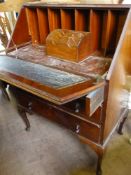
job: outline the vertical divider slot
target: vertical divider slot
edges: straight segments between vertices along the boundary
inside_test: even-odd
[[[89,10],[87,10],[75,9],[75,30],[78,31],[89,31]]]
[[[97,11],[92,9],[90,11],[90,17],[89,21],[90,21],[89,29],[91,33],[92,37],[92,51],[96,52],[95,51],[100,49],[101,46],[100,45],[101,34],[102,24],[102,18],[101,11]]]
[[[122,10],[124,11],[121,10],[119,11],[118,12],[118,18],[117,31],[116,42],[116,46],[118,42],[122,31],[125,23],[128,12],[127,10]]]
[[[107,40],[106,42],[107,38],[106,40],[107,36],[107,27],[108,13],[107,11],[103,11],[102,14],[102,30],[101,43],[101,49],[104,55],[105,56],[107,48],[106,49],[106,44]]]
[[[108,54],[112,54],[114,52],[116,45],[116,35],[117,37],[116,31],[117,33],[117,27],[118,21],[117,19],[118,13],[117,11],[113,11],[109,10],[105,13],[107,14],[103,17],[105,17],[103,20],[104,23],[105,21],[104,25],[105,23],[105,27],[103,29],[103,35],[102,46],[104,53],[105,57]]]
[[[38,23],[39,27],[40,37],[40,44],[45,44],[47,35],[48,35],[49,31],[48,15],[47,9],[45,8],[37,8]]]
[[[75,13],[74,9],[61,9],[61,28],[64,29],[74,30],[75,28]]]
[[[35,8],[26,8],[27,21],[29,30],[29,34],[31,35],[32,39],[32,43],[35,44],[39,44],[40,39],[39,34],[38,20],[37,16],[37,12]]]
[[[51,9],[53,8],[48,8],[48,13],[49,27],[50,32],[54,30],[54,29],[58,29],[61,28],[61,22],[60,9],[54,9],[56,8]]]

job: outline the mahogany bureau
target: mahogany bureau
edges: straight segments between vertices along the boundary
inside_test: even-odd
[[[127,116],[128,112],[128,93],[126,87],[126,76],[131,74],[131,6],[127,5],[91,5],[78,3],[78,4],[59,4],[37,2],[33,3],[25,3],[21,10],[13,33],[7,47],[5,56],[0,55],[0,73],[1,87],[4,94],[8,97],[7,90],[9,84],[9,91],[13,94],[17,101],[17,108],[20,115],[23,119],[26,125],[26,129],[29,130],[30,126],[26,113],[37,113],[64,126],[72,131],[85,143],[89,145],[98,155],[98,159],[96,175],[102,174],[101,165],[104,152],[111,135],[119,125],[118,132],[122,135],[122,127]],[[47,41],[51,42],[48,37],[51,33],[57,31],[66,31],[77,33],[88,32],[88,37],[87,44],[81,46],[77,43],[78,48],[75,48],[74,53],[80,50],[80,55],[84,50],[88,57],[76,61],[67,55],[73,52],[68,52],[68,48],[64,45],[67,49],[67,53],[61,52],[66,55],[66,59],[60,56],[47,54]],[[60,46],[56,41],[51,45],[56,53],[57,46],[56,43]],[[90,52],[86,52],[88,48]],[[64,42],[63,37],[61,42]]]

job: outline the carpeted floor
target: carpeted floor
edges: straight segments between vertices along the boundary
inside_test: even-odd
[[[80,143],[76,136],[67,130],[57,125],[52,123],[41,117],[36,115],[29,116],[31,124],[31,129],[29,133],[24,130],[24,125],[21,119],[15,110],[8,101],[6,101],[0,92],[0,175],[95,175],[96,157],[95,153],[86,145]],[[113,136],[108,146],[107,151],[104,158],[102,167],[103,171],[103,175],[131,175],[131,145],[128,141],[130,135],[131,138],[131,112],[124,128],[124,134],[125,135],[121,136],[116,133]]]

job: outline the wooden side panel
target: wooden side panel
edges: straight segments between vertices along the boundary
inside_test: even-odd
[[[69,10],[65,9],[61,9],[61,28],[64,29],[74,30],[75,26],[74,25],[75,21],[74,16],[74,12],[75,14],[74,10],[70,9],[72,10],[68,9]]]
[[[90,13],[90,31],[92,35],[92,51],[95,51],[99,49],[100,47],[100,38],[101,34],[102,22],[101,13],[97,11],[91,10]]]
[[[120,117],[120,116],[124,115],[124,110],[127,109],[128,97],[128,93],[125,87],[126,83],[126,76],[127,74],[131,74],[131,11],[130,11],[127,18],[126,23],[123,30],[121,37],[119,42],[110,68],[107,76],[107,80],[109,80],[109,92],[107,106],[106,117],[104,134],[104,138],[105,140],[113,128],[117,123]]]
[[[86,10],[75,9],[75,30],[80,31],[89,31],[89,12],[90,11]]]
[[[45,44],[46,38],[49,32],[49,28],[48,17],[47,9],[39,9],[41,8],[37,9],[38,21],[40,36],[40,42],[41,44]]]
[[[32,9],[26,8],[27,19],[28,23],[29,32],[31,35],[32,39],[32,43],[34,44],[38,44],[40,40],[39,38],[39,34],[38,21],[36,9]]]
[[[50,32],[54,30],[54,29],[58,29],[61,28],[61,22],[60,13],[60,9],[52,9],[48,8],[48,16],[49,26]]]
[[[29,42],[31,39],[29,35],[27,21],[25,10],[25,8],[22,8],[21,10],[15,26],[14,30],[12,34],[11,39],[8,44],[7,49],[10,47],[15,46],[13,45],[18,45],[24,43]]]

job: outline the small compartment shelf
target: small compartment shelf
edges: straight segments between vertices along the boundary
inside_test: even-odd
[[[58,29],[61,28],[61,22],[60,9],[50,8],[48,8],[48,16],[49,26],[50,32],[54,30],[54,29]]]
[[[26,8],[26,12],[28,25],[29,33],[31,36],[33,45],[34,44],[39,44],[40,42],[39,29],[38,25],[37,10],[33,8]]]
[[[89,10],[87,10],[75,9],[75,30],[80,31],[89,31]]]
[[[40,42],[41,44],[45,44],[46,38],[49,32],[49,28],[48,17],[48,13],[46,7],[45,9],[39,8],[37,8],[38,23],[39,27],[40,37]]]
[[[100,43],[101,35],[102,23],[102,19],[101,21],[102,17],[102,13],[101,11],[93,10],[91,8],[90,13],[90,20],[89,18],[90,22],[90,31],[92,35],[92,51],[95,51],[100,49]]]
[[[75,28],[75,13],[73,9],[61,9],[61,28],[64,29],[74,30]]]
[[[103,17],[103,26],[102,41],[102,48],[104,52],[104,55],[107,55],[109,53],[113,53],[114,49],[115,50],[116,43],[116,39],[117,23],[117,19],[118,11],[113,11],[109,10],[106,12],[105,13]]]
[[[31,35],[32,41],[33,44],[44,45],[46,44],[46,39],[49,33],[56,29],[64,29],[85,32],[90,32],[91,36],[91,53],[95,54],[100,53],[100,56],[109,57],[107,56],[112,57],[116,48],[127,16],[128,12],[127,10],[115,9],[109,9],[102,8],[104,9],[92,8],[85,8],[75,7],[77,8],[70,7],[72,8],[64,7],[40,7],[38,6],[37,8],[31,7],[26,7],[26,12],[28,27],[29,34]]]

